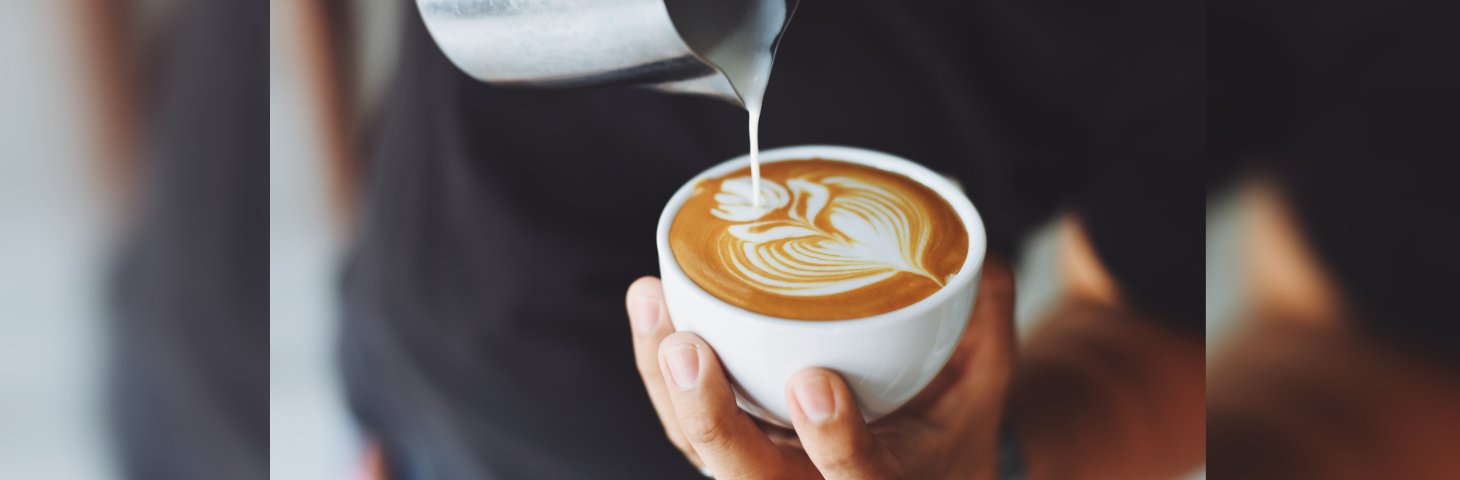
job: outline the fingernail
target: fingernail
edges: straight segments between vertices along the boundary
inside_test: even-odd
[[[660,311],[659,301],[654,298],[642,296],[635,296],[632,301],[631,320],[637,330],[642,333],[651,333],[656,329],[659,321]]]
[[[682,344],[670,348],[666,353],[666,361],[672,377],[677,387],[683,391],[693,388],[699,373],[699,361],[696,346],[692,344]]]
[[[834,408],[831,389],[828,381],[822,374],[801,379],[793,388],[800,408],[810,422],[820,422],[830,417]]]

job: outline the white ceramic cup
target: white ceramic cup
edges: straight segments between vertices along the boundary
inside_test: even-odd
[[[808,367],[824,367],[839,373],[851,388],[865,419],[870,422],[898,408],[924,388],[944,365],[964,332],[972,311],[986,248],[985,228],[976,210],[957,185],[940,175],[906,159],[870,150],[838,146],[798,146],[761,151],[761,163],[816,158],[845,161],[902,174],[934,190],[952,206],[968,231],[968,255],[958,273],[945,286],[927,298],[893,312],[857,319],[830,321],[791,320],[755,313],[732,305],[706,292],[687,277],[675,259],[669,243],[669,231],[679,210],[701,180],[723,176],[750,164],[748,155],[726,161],[696,176],[675,193],[662,213],[657,229],[657,244],[665,299],[675,330],[696,333],[714,348],[731,380],[740,408],[756,416],[783,426],[792,425],[784,393],[789,376]]]

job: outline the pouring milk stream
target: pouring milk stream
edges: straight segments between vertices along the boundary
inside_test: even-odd
[[[785,0],[744,0],[739,2],[671,1],[668,6],[686,41],[697,53],[722,71],[741,98],[748,113],[748,129],[750,146],[753,208],[761,208],[758,127],[765,92],[771,71],[778,39],[788,22],[789,12]]]

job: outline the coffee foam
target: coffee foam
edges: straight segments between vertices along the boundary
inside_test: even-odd
[[[968,253],[968,233],[954,209],[933,190],[902,175],[848,162],[815,159],[782,161],[763,165],[759,191],[753,194],[748,168],[701,182],[676,215],[669,236],[670,246],[683,271],[701,288],[727,302],[750,311],[783,318],[805,320],[843,320],[877,315],[908,306],[934,293],[959,271]]]

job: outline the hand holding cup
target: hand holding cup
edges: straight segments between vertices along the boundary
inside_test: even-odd
[[[737,407],[734,392],[713,347],[691,332],[675,332],[658,278],[646,277],[631,285],[626,301],[633,328],[634,347],[639,371],[669,439],[695,464],[721,479],[758,478],[992,478],[996,467],[997,434],[1013,358],[1013,279],[1006,262],[991,257],[985,264],[973,312],[952,356],[927,387],[901,408],[870,424],[865,422],[851,390],[839,374],[823,368],[810,368],[794,373],[784,388],[794,431],[755,419]]]

